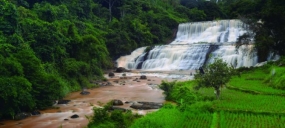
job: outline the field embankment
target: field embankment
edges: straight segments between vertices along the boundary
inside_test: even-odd
[[[281,61],[272,63],[257,68],[249,68],[239,69],[240,73],[240,76],[234,76],[221,90],[221,96],[220,100],[216,100],[213,88],[201,88],[198,90],[193,89],[197,85],[196,81],[174,82],[167,83],[167,86],[171,87],[170,91],[164,93],[168,95],[168,100],[176,102],[173,104],[168,104],[157,112],[146,115],[145,117],[138,120],[132,125],[133,128],[146,127],[179,127],[220,128],[239,127],[278,128],[285,127],[285,92],[284,87],[285,75],[283,75],[285,71],[285,66],[280,65]]]

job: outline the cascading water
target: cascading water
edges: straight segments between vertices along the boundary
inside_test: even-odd
[[[251,45],[242,46],[237,50],[234,45],[238,37],[246,32],[246,25],[239,20],[221,20],[217,21],[199,22],[188,23],[184,23],[179,25],[177,34],[176,38],[173,42],[168,45],[163,45],[154,47],[153,49],[146,53],[144,53],[145,47],[137,49],[130,55],[121,57],[117,61],[118,67],[123,67],[129,69],[156,70],[190,70],[197,69],[207,63],[211,63],[216,58],[221,58],[229,64],[235,67],[245,67],[254,66],[257,62],[257,56],[256,51],[253,50],[253,46]]]

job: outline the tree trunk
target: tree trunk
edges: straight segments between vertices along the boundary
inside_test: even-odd
[[[113,21],[112,20],[112,5],[110,1],[109,3],[109,22]]]
[[[215,88],[215,92],[216,96],[217,99],[220,100],[220,89],[219,88]]]
[[[112,8],[114,4],[117,0],[103,0],[106,1],[108,3],[109,7],[109,22],[113,21],[112,20]]]

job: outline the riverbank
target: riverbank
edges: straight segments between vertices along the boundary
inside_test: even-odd
[[[115,73],[115,77],[108,77],[107,73],[105,76],[110,84],[111,85],[85,90],[91,93],[88,95],[81,95],[80,93],[81,91],[71,93],[67,97],[63,98],[71,101],[67,104],[58,104],[54,105],[52,109],[40,111],[43,114],[36,116],[32,116],[25,119],[16,121],[12,120],[0,121],[0,128],[55,128],[59,127],[68,128],[80,128],[84,127],[88,124],[88,120],[85,116],[92,116],[93,112],[92,108],[95,106],[99,107],[103,105],[111,100],[116,99],[122,100],[123,102],[130,101],[142,101],[164,103],[164,97],[162,93],[162,90],[158,89],[157,85],[160,84],[163,79],[157,76],[146,75],[147,79],[139,79],[142,73],[134,72],[129,72],[131,73],[126,73],[126,77],[122,77],[122,73]],[[131,109],[135,112],[141,114],[145,114],[152,111],[157,111],[155,110],[137,110],[130,108],[130,104],[125,104],[121,107],[127,109]],[[74,115],[78,115],[78,118],[70,118]]]

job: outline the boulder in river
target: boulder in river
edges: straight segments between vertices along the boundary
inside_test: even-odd
[[[140,109],[144,110],[151,109],[158,109],[162,107],[162,103],[148,102],[137,102],[133,103],[130,107],[136,109]]]
[[[33,115],[40,115],[42,113],[38,110],[35,110],[30,113]]]
[[[58,100],[57,104],[67,104],[72,100],[66,100],[60,99],[62,100]]]
[[[122,67],[118,67],[115,72],[116,72],[120,73],[125,71],[126,69]]]
[[[112,72],[111,72],[107,75],[110,77],[114,77],[116,75]]]
[[[130,107],[136,109],[141,109],[143,104],[142,104],[135,102],[133,103],[132,104]]]
[[[87,95],[91,93],[87,91],[83,91],[79,94],[83,95]]]
[[[21,120],[26,118],[30,116],[31,116],[31,114],[26,112],[22,112],[15,115],[15,120]]]
[[[123,105],[123,102],[121,100],[115,99],[111,101],[113,102],[112,103],[114,106]]]
[[[119,73],[126,72],[130,72],[130,70],[128,70],[122,67],[118,67],[115,72]]]
[[[75,114],[70,117],[71,118],[76,118],[80,117],[76,114]]]
[[[146,79],[148,78],[144,75],[140,76],[140,79]]]

